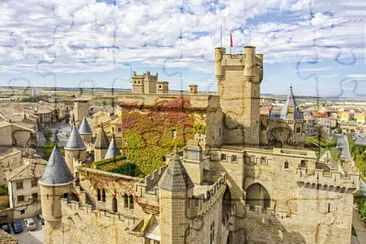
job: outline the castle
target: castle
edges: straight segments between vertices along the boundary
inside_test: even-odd
[[[226,54],[225,48],[215,48],[215,72],[218,82],[218,95],[197,95],[197,86],[189,86],[193,89],[185,96],[206,105],[206,131],[204,146],[196,140],[188,140],[185,147],[166,156],[166,164],[144,178],[126,174],[113,173],[86,166],[86,144],[91,142],[92,130],[84,118],[78,130],[74,125],[65,149],[65,159],[56,145],[40,181],[43,216],[45,220],[45,243],[235,243],[349,243],[351,236],[353,201],[353,193],[359,186],[359,176],[353,168],[332,167],[318,160],[314,151],[303,147],[305,135],[303,128],[304,121],[291,89],[287,102],[278,118],[260,116],[260,86],[263,76],[263,55],[255,53],[255,47],[246,46],[243,54]],[[158,82],[158,76],[148,74],[133,76],[133,95],[128,97],[132,102],[135,97],[137,103],[145,99],[177,96],[168,92],[167,84]],[[103,128],[98,128],[93,148],[95,160],[101,162],[122,162],[130,167],[134,163],[122,156],[113,134],[110,142]]]

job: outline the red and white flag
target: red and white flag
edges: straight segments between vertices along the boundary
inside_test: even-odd
[[[232,32],[230,32],[230,47],[233,47],[233,41],[232,36]]]

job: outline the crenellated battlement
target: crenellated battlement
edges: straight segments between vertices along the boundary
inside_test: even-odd
[[[353,173],[346,175],[342,175],[341,172],[337,171],[326,172],[322,169],[316,169],[311,173],[308,172],[306,168],[300,168],[300,166],[297,170],[297,179],[298,185],[307,188],[314,188],[319,190],[334,191],[352,193],[354,190],[359,189],[359,174]]]
[[[246,56],[245,54],[225,54],[222,56],[221,65],[222,66],[245,66]],[[263,55],[261,54],[256,54],[255,57],[255,62],[257,67],[262,67],[263,63],[263,59],[262,61]]]
[[[129,216],[124,214],[118,213],[109,212],[109,211],[95,209],[90,205],[85,204],[83,205],[76,201],[70,201],[65,198],[61,198],[61,205],[63,212],[69,213],[69,216],[80,215],[78,216],[83,217],[98,218],[102,222],[106,224],[111,224],[117,221],[129,227],[133,226],[140,220],[133,216]]]
[[[158,196],[158,192],[157,188],[155,191],[155,185],[156,187],[158,183],[163,174],[168,166],[169,165],[165,165],[154,171],[149,175],[147,175],[144,179],[140,180],[136,186],[136,190],[142,197],[142,194],[148,192],[157,196]]]
[[[196,217],[205,215],[212,207],[219,200],[221,200],[224,194],[226,189],[226,185],[227,175],[225,172],[221,177],[219,177],[217,181],[204,193],[197,195],[193,196],[193,199],[190,199],[191,202],[189,210],[189,216],[192,217]]]

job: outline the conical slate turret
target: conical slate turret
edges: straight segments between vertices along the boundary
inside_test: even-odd
[[[117,145],[115,138],[114,133],[112,133],[112,138],[108,148],[108,150],[105,155],[105,158],[104,159],[114,158],[120,155],[121,155],[121,153]]]
[[[70,150],[82,150],[86,149],[86,147],[75,125],[74,125],[67,143],[65,147],[65,149]]]
[[[55,145],[51,154],[44,172],[40,181],[41,186],[42,185],[64,185],[72,183],[75,179],[71,172],[62,155],[59,150],[58,146],[56,145]]]
[[[159,187],[164,190],[173,192],[184,191],[189,189],[190,188],[194,187],[194,185],[191,179],[179,158],[175,158],[169,165],[163,175],[159,183]]]
[[[95,149],[108,149],[109,145],[109,142],[104,130],[103,127],[101,127],[97,135],[97,137],[94,146]]]
[[[280,118],[286,120],[284,119],[288,119],[288,115],[289,113],[293,113],[293,116],[294,120],[303,120],[303,114],[298,106],[296,102],[295,95],[294,97],[292,86],[290,86],[290,92],[287,98],[286,102],[281,111],[281,115]]]
[[[91,127],[90,126],[86,118],[86,116],[84,116],[80,126],[79,129],[79,134],[82,135],[91,135],[92,133]]]

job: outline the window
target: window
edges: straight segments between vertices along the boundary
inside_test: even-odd
[[[128,198],[127,194],[124,194],[124,208],[128,208]]]
[[[100,189],[97,189],[97,201],[101,201],[101,193]]]
[[[172,131],[172,138],[175,139],[177,135],[177,131],[178,130],[174,129]]]
[[[330,213],[330,207],[331,207],[329,202],[328,205],[328,213]]]
[[[285,169],[288,169],[289,167],[289,165],[288,161],[285,161],[284,166]]]
[[[102,191],[102,202],[106,202],[106,193],[104,189]]]
[[[38,202],[38,193],[33,193],[32,195],[32,199],[34,203]]]
[[[23,183],[21,180],[20,182],[16,182],[16,189],[23,189]]]
[[[121,132],[122,130],[122,128],[118,128],[118,132]]]
[[[267,164],[266,159],[265,157],[261,157],[260,161],[262,165],[263,164]]]
[[[130,196],[130,209],[134,209],[134,203],[133,196]]]
[[[38,184],[37,179],[32,179],[31,181],[31,185],[32,187],[36,187]]]
[[[213,222],[210,226],[210,244],[214,243],[215,233],[215,223]]]
[[[20,210],[20,214],[22,215],[25,214],[25,210]]]
[[[221,154],[221,161],[226,161],[227,159],[226,154]]]
[[[237,155],[232,155],[231,158],[232,163],[233,162],[237,162]]]
[[[117,212],[118,208],[117,210],[117,200],[115,196],[112,200],[112,208],[114,212]]]
[[[68,193],[64,193],[63,195],[64,196],[62,197],[67,199],[68,197]]]
[[[307,160],[301,160],[301,167],[302,167],[306,168],[307,166]]]
[[[22,195],[18,196],[17,197],[17,202],[24,202],[24,196]]]

